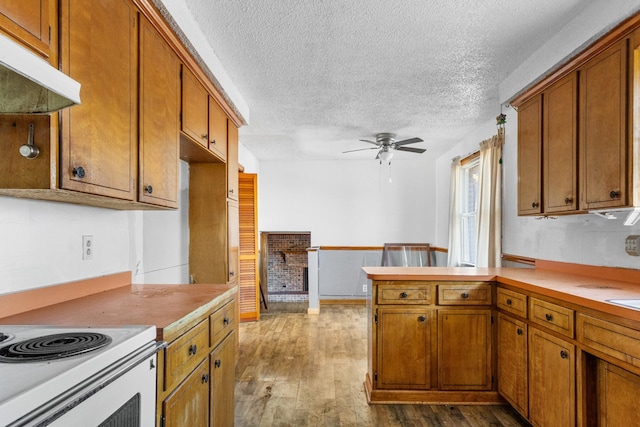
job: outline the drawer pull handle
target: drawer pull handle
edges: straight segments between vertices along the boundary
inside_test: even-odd
[[[400,295],[401,298],[407,298],[408,296],[409,295],[405,292],[402,292]]]
[[[465,299],[469,298],[469,293],[467,292],[463,292],[461,295],[462,298]]]
[[[523,330],[520,328],[518,328],[517,331],[517,335],[523,335]]]
[[[552,315],[547,313],[546,315],[545,313],[545,317],[547,321],[551,322],[553,320],[553,316]]]
[[[206,383],[208,383],[209,379],[209,374],[203,374],[201,380],[203,384]]]
[[[561,352],[560,350],[560,355],[562,359],[567,359],[569,356],[567,351],[562,350]]]
[[[189,355],[195,355],[197,352],[197,345],[195,344],[193,344],[189,346]]]
[[[507,299],[506,302],[507,305],[510,306],[512,305],[512,301],[511,299]]]
[[[421,322],[425,322],[426,320],[426,316],[422,315],[418,317],[418,321]]]
[[[215,368],[220,368],[221,366],[221,361],[222,360],[219,359],[215,360],[214,364]]]
[[[231,320],[227,317],[226,316],[223,320],[223,324],[226,326],[229,325],[230,321]]]

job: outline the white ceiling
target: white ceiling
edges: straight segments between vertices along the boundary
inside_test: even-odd
[[[375,150],[343,154],[342,151],[368,147],[359,138],[374,139],[378,132],[393,132],[401,139],[419,136],[426,142],[410,146],[428,149],[426,155],[438,155],[477,127],[499,114],[498,84],[531,54],[593,1],[581,0],[467,0],[463,1],[425,0],[184,0],[220,61],[250,108],[249,124],[240,130],[241,142],[260,160],[301,159],[350,159],[375,158]],[[398,153],[398,157],[408,158],[419,154]]]

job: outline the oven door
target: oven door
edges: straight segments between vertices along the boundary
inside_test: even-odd
[[[157,362],[156,353],[160,346],[152,342],[76,386],[9,426],[31,426],[42,427],[46,426],[65,427],[71,426],[102,427],[112,426],[125,427],[151,427],[155,425],[156,369]]]

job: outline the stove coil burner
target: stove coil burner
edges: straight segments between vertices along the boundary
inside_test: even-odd
[[[4,347],[0,348],[0,362],[9,362],[16,363],[52,360],[74,356],[97,350],[110,344],[112,340],[109,336],[103,334],[90,332],[69,332],[38,337],[11,344]]]

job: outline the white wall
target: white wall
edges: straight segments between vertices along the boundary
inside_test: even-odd
[[[390,169],[374,160],[348,161],[264,161],[260,162],[259,187],[259,227],[261,231],[310,231],[312,245],[351,246],[381,245],[385,242],[431,242],[435,236],[435,201],[436,190],[434,161],[426,156],[415,156],[409,159],[393,160]],[[390,171],[392,182],[388,181]]]

